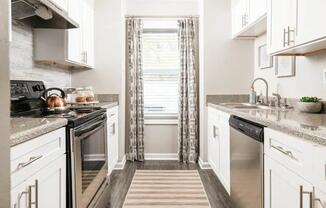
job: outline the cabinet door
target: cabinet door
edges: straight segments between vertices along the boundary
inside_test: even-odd
[[[326,193],[323,192],[317,189],[315,189],[314,192],[314,208],[326,208]]]
[[[246,19],[247,21],[249,17],[249,12],[247,12],[248,8],[248,0],[236,0],[232,1],[232,32],[233,36],[234,36],[241,31],[244,26],[245,28],[246,23]]]
[[[113,108],[108,111],[108,152],[109,170],[109,174],[112,172],[118,160],[118,108]]]
[[[266,14],[267,10],[267,0],[250,0],[250,22],[254,22],[255,21],[259,18],[265,14]]]
[[[220,164],[220,147],[219,134],[219,130],[218,115],[217,111],[209,107],[208,112],[208,160],[214,171],[217,175],[219,174]]]
[[[67,11],[68,7],[68,0],[49,0],[52,2],[58,7],[62,10],[65,11]]]
[[[81,63],[82,59],[82,43],[83,45],[82,38],[82,32],[81,28],[73,28],[75,29],[71,29],[67,30],[68,37],[67,44],[67,57],[68,61],[76,62],[77,63]],[[71,18],[81,25],[81,18],[82,18],[80,1],[78,0],[69,0],[69,8],[68,13]]]
[[[29,204],[29,185],[30,185],[28,181],[25,181],[11,190],[11,208],[28,208]]]
[[[66,155],[64,155],[59,158],[47,166],[37,173],[32,177],[33,182],[31,194],[32,202],[38,203],[38,207],[55,208],[66,208]]]
[[[95,3],[91,0],[83,0],[82,3],[82,32],[83,52],[82,56],[83,55],[82,59],[85,64],[92,67],[94,66],[94,13],[93,9],[94,7],[93,3]]]
[[[268,19],[267,28],[267,40],[268,45],[269,53],[274,53],[282,50],[292,46],[295,44],[296,14],[296,0],[286,0],[288,1],[280,0],[268,0],[268,8],[267,21]]]
[[[320,21],[326,19],[326,14],[325,10],[326,6],[326,1],[324,0],[297,0],[298,15],[297,16],[297,27],[296,31],[297,35],[297,41],[296,43],[297,45],[324,38],[326,37],[326,27],[319,24]]]
[[[228,121],[229,116],[221,118],[220,127],[221,130],[220,135],[220,179],[226,190],[230,193],[230,129]]]
[[[314,149],[313,156],[312,158],[315,158],[311,161],[313,162],[314,184],[322,191],[326,193],[326,149],[324,146],[316,145]]]
[[[312,198],[313,188],[312,185],[291,171],[269,157],[265,155],[265,198],[264,202],[265,204],[265,208],[279,208],[294,207],[310,208],[310,205]],[[300,205],[302,199],[302,207]]]

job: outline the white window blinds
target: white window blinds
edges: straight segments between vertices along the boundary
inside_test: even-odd
[[[178,38],[177,31],[174,30],[165,32],[161,30],[154,32],[144,32],[143,37],[143,67],[144,89],[144,109],[145,117],[176,117],[178,112],[178,80],[180,64],[179,63]]]

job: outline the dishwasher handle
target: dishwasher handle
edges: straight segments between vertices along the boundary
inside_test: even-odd
[[[229,125],[234,129],[256,140],[263,143],[264,141],[264,126],[251,121],[232,115],[229,120]]]

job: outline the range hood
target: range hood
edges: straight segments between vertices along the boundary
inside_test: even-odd
[[[48,28],[63,29],[78,28],[79,24],[69,17],[66,11],[63,10],[57,6],[49,0],[12,0],[12,18],[18,20],[27,21],[31,23],[34,28]]]

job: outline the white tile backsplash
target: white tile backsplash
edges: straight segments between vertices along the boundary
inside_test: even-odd
[[[33,32],[32,27],[26,24],[19,22],[14,22],[12,28],[12,41],[10,44],[10,79],[35,80],[40,80],[44,81],[47,87],[67,87],[71,86],[71,71],[68,69],[57,67],[58,66],[40,64],[34,63],[33,58]]]

